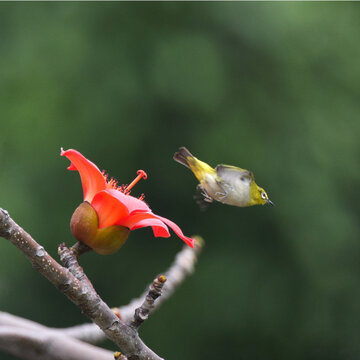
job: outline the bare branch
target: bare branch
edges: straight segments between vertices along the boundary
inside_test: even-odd
[[[64,265],[78,280],[82,282],[83,286],[87,288],[90,291],[95,291],[92,284],[84,272],[82,267],[79,265],[78,260],[79,252],[76,250],[81,246],[75,246],[80,243],[76,243],[73,247],[69,248],[64,244],[66,243],[61,243],[58,248],[58,252],[60,259]]]
[[[157,298],[161,295],[163,287],[166,281],[166,277],[162,275],[157,277],[150,286],[147,294],[144,301],[140,307],[135,310],[134,317],[130,323],[130,325],[137,329],[138,329],[143,322],[148,319],[150,311],[154,309],[154,303]]]
[[[56,359],[58,352],[54,350],[46,354],[42,338],[51,339],[51,341],[47,340],[47,344],[52,344],[52,348],[48,347],[48,352],[56,346],[65,351],[71,347],[71,354],[61,353],[67,358],[71,360],[96,359],[103,360],[96,347],[84,348],[87,345],[79,341],[69,342],[69,338],[62,335],[66,334],[70,337],[80,338],[88,342],[96,342],[104,339],[104,333],[94,324],[87,324],[64,329],[52,329],[35,322],[8,313],[0,312],[0,348],[7,351],[16,356],[32,360],[37,359],[41,360],[44,359]],[[173,293],[183,280],[193,272],[194,265],[203,245],[203,240],[197,236],[196,246],[194,250],[186,246],[178,253],[174,262],[166,272],[167,276],[167,280],[163,287],[163,294],[154,303],[154,310]],[[140,297],[134,300],[128,305],[118,308],[112,309],[119,317],[120,311],[123,320],[128,322],[132,319],[135,309],[140,306],[148,293],[148,291]],[[17,340],[7,341],[7,337],[14,333],[15,328],[18,335],[18,341],[26,341],[37,354],[43,351],[43,358],[38,355],[31,357],[33,353],[30,351],[25,351],[23,344],[19,347]],[[105,360],[114,358],[111,352],[105,352],[106,357]],[[119,360],[126,360],[125,356],[120,354]],[[72,358],[69,356],[75,356],[80,353],[80,358]],[[75,355],[74,350],[80,348]]]
[[[93,289],[79,281],[69,270],[64,268],[58,263],[27,233],[11,219],[7,211],[0,209],[0,235],[9,241],[25,254],[25,255],[35,268],[61,291],[104,331],[107,337],[120,347],[129,360],[136,359],[159,360],[162,359],[146,346],[138,336],[136,329],[126,325],[119,319]]]
[[[17,326],[0,326],[0,349],[7,351],[9,353],[22,359],[35,360],[82,360],[86,359],[107,360],[113,360],[114,356],[112,352],[97,347],[63,335],[47,330],[20,328]]]
[[[49,330],[49,328],[38,323],[21,317],[4,312],[0,312],[0,327],[17,327],[22,329],[26,329],[34,331],[41,330]]]
[[[193,236],[196,240],[194,250],[184,244],[183,249],[177,254],[173,263],[165,273],[167,280],[163,288],[162,295],[158,298],[154,304],[153,311],[159,308],[163,302],[167,300],[187,277],[193,273],[195,264],[204,244],[204,240],[198,236]],[[104,333],[97,327],[93,324],[84,324],[62,329],[57,329],[72,337],[91,343],[96,343],[104,340],[105,338]],[[147,291],[138,298],[134,299],[128,304],[119,308],[119,312],[123,321],[127,323],[132,320],[135,309],[140,307],[144,300],[147,294]]]
[[[0,349],[4,350],[16,356],[20,356],[24,359],[35,360],[40,360],[44,359],[49,360],[65,359],[70,360],[82,360],[86,359],[109,360],[113,360],[113,353],[111,352],[69,337],[57,331],[30,320],[26,319],[4,312],[0,312]]]

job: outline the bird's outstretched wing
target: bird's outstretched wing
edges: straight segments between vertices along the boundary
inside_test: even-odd
[[[217,165],[215,169],[218,176],[223,181],[227,183],[229,183],[233,182],[234,178],[238,178],[242,181],[247,184],[250,184],[252,180],[253,182],[254,180],[254,174],[250,171],[237,167],[228,165],[220,164],[221,165]]]

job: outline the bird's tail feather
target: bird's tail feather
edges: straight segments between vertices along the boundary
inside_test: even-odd
[[[190,167],[188,159],[189,157],[192,158],[194,157],[186,147],[180,147],[176,153],[174,155],[174,160],[187,167],[190,169]]]
[[[178,151],[174,155],[174,160],[182,164],[190,169],[194,174],[200,183],[204,180],[204,176],[209,175],[216,176],[216,171],[210,166],[206,163],[198,159],[194,156],[184,147],[180,147]]]

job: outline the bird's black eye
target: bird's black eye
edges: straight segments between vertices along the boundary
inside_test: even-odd
[[[265,192],[262,192],[261,194],[261,198],[265,200],[267,199],[267,196]]]

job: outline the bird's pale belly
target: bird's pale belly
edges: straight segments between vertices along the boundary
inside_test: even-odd
[[[225,204],[242,207],[248,206],[250,199],[250,190],[248,185],[240,182],[235,184],[235,186],[230,185],[226,183],[220,183],[212,176],[208,175],[201,183],[202,186],[208,195],[215,200]]]

